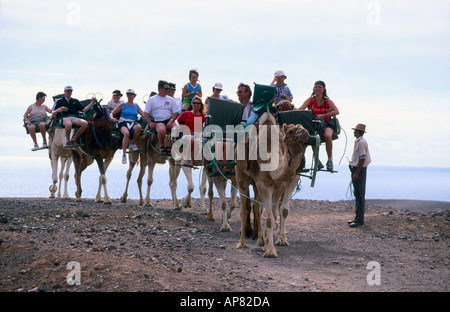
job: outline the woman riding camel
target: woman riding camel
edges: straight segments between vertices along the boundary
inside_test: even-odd
[[[126,93],[128,101],[118,105],[110,114],[111,119],[114,123],[118,121],[114,116],[120,112],[122,112],[119,121],[118,119],[120,131],[123,135],[122,146],[123,152],[122,161],[123,165],[127,163],[126,154],[126,150],[129,145],[131,151],[138,151],[137,142],[142,131],[141,125],[136,122],[138,112],[142,116],[144,116],[144,113],[137,103],[133,102],[136,95],[135,90],[129,89]],[[129,144],[130,139],[134,140]]]
[[[195,144],[199,142],[199,136],[201,133],[203,125],[205,121],[205,115],[203,109],[203,103],[201,97],[196,95],[193,99],[191,103],[192,107],[192,111],[186,111],[181,114],[177,119],[175,123],[176,125],[183,124],[189,128],[191,134],[187,135],[184,135],[182,139],[185,140],[190,141],[191,151],[190,159],[184,159],[181,163],[181,165],[192,167],[193,165],[193,160],[195,160],[194,149]]]
[[[312,110],[313,120],[320,120],[322,127],[321,126],[322,131],[321,135],[325,141],[326,147],[326,151],[328,156],[328,160],[326,165],[328,171],[333,171],[332,145],[333,147],[332,138],[333,132],[337,130],[331,122],[331,116],[335,116],[339,114],[339,110],[333,101],[327,96],[326,87],[325,83],[319,80],[315,82],[312,94],[302,105],[298,110],[306,110],[304,109]],[[319,169],[323,168],[323,165],[319,162]]]

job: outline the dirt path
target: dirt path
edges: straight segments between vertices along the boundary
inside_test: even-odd
[[[346,221],[353,218],[353,209],[348,202],[293,200],[287,223],[289,247],[277,246],[278,259],[262,259],[262,250],[254,240],[248,239],[249,249],[236,249],[240,229],[239,205],[230,220],[232,232],[220,232],[220,214],[218,200],[214,201],[215,222],[208,221],[198,213],[199,200],[194,198],[194,207],[177,211],[171,209],[170,201],[154,200],[155,208],[140,207],[136,200],[122,205],[116,199],[110,207],[87,199],[80,203],[67,200],[0,198],[0,291],[68,291],[73,292],[100,291],[216,292],[248,292],[383,291],[428,291],[449,292],[450,285],[449,211],[419,213],[369,205],[366,214],[366,226],[359,228],[349,228]],[[70,285],[79,278],[80,285]],[[378,281],[380,285],[369,285]]]

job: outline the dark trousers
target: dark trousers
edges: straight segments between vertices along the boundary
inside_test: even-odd
[[[364,224],[365,202],[366,179],[367,173],[367,168],[362,167],[360,171],[358,177],[357,181],[351,182],[353,183],[355,200],[356,202],[356,214],[355,221],[359,223]],[[358,167],[351,167],[350,165],[351,177],[356,171]]]

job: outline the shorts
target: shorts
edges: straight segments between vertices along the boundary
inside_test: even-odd
[[[66,116],[68,117],[63,117],[63,121],[66,120],[70,120],[73,125],[73,123],[74,121],[78,119],[78,117],[70,116]]]
[[[33,124],[37,130],[39,127],[38,125],[41,123],[44,123],[45,125],[45,121],[40,121],[36,122],[32,122],[32,126]],[[27,123],[27,127],[29,130],[29,126]]]
[[[128,129],[129,133],[129,138],[132,139],[133,139],[134,135],[134,126],[136,125],[140,125],[136,122],[129,122],[125,121],[120,123],[119,124],[119,129],[120,131],[122,127],[126,127]]]
[[[166,126],[167,124],[171,119],[170,117],[169,119],[162,121],[155,121],[155,123],[164,123]]]

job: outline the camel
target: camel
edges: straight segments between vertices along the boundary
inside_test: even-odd
[[[49,188],[50,194],[50,198],[55,198],[55,194],[57,191],[56,198],[61,198],[61,190],[62,180],[64,179],[65,182],[64,187],[63,199],[70,199],[67,188],[68,184],[70,167],[72,163],[71,151],[64,148],[66,142],[65,129],[59,128],[53,126],[48,130],[49,134],[49,156],[52,168],[52,178],[53,184]],[[60,160],[61,165],[61,169],[59,173],[59,186],[57,187],[56,185],[58,181],[58,160]]]
[[[81,175],[84,170],[96,160],[100,173],[98,191],[96,197],[96,202],[102,202],[105,204],[113,204],[107,192],[107,180],[105,174],[109,165],[113,159],[114,155],[118,148],[118,140],[112,134],[112,123],[106,119],[109,112],[103,111],[98,102],[94,106],[97,112],[95,116],[91,116],[88,129],[80,136],[83,145],[78,147],[72,148],[72,157],[75,168],[75,180],[77,189],[76,194],[76,201],[81,201],[82,188],[81,185]],[[104,188],[104,198],[101,197],[101,189]]]
[[[264,147],[270,156],[266,158],[258,154],[256,160],[249,157],[253,148],[247,139],[245,145],[247,154],[243,160],[236,156],[236,177],[241,195],[241,202],[249,200],[242,195],[248,194],[248,188],[250,184],[255,184],[260,203],[265,207],[265,217],[266,233],[264,238],[261,230],[261,225],[257,223],[258,231],[258,242],[260,246],[262,238],[265,246],[263,257],[277,257],[273,239],[273,233],[275,226],[277,205],[281,202],[279,207],[281,220],[279,238],[277,242],[282,245],[289,245],[284,230],[284,223],[289,211],[289,201],[297,181],[296,172],[304,163],[305,142],[308,138],[308,131],[300,125],[283,125],[282,132],[271,112],[265,112],[260,118],[256,127],[258,148]],[[241,248],[248,247],[245,237],[247,223],[248,206],[242,203],[241,214],[241,238],[236,247]],[[267,126],[274,133],[274,137],[266,132],[261,132],[261,126]],[[255,219],[259,217],[256,210]],[[240,152],[236,149],[236,155]],[[270,170],[264,170],[270,166]],[[255,222],[261,222],[260,219]]]
[[[199,140],[198,142],[193,144],[199,144],[199,150],[196,149],[196,156],[193,162],[193,167],[202,167],[202,178],[200,188],[201,202],[200,213],[208,211],[206,219],[209,220],[214,221],[214,217],[212,209],[212,202],[214,194],[213,190],[213,186],[215,186],[219,194],[222,210],[222,224],[220,228],[221,231],[230,231],[231,229],[228,220],[231,216],[232,211],[235,209],[237,202],[237,195],[235,177],[231,175],[230,179],[235,188],[231,188],[231,195],[232,195],[230,208],[227,209],[226,193],[227,179],[220,175],[213,177],[211,176],[214,168],[210,167],[213,163],[205,159],[198,159],[202,152],[204,152]],[[192,167],[181,165],[183,171],[186,177],[188,184],[188,194],[185,199],[184,203],[184,207],[192,207],[191,194],[194,190],[194,186],[192,178]],[[174,149],[176,161],[179,162],[183,159],[191,159],[192,155],[189,153],[185,153],[185,148],[191,150],[190,141],[188,143],[178,140],[174,145],[175,149]],[[205,207],[204,198],[206,191],[206,183],[209,183],[208,195],[209,199],[209,211]],[[209,151],[207,158],[211,159],[211,151]],[[180,131],[178,127],[176,131]]]
[[[220,231],[225,232],[231,231],[231,227],[228,221],[231,217],[232,211],[236,208],[237,204],[237,189],[236,179],[234,175],[228,177],[220,175],[215,176],[211,177],[211,175],[216,168],[212,168],[210,165],[205,165],[203,169],[202,179],[200,188],[201,192],[201,210],[204,211],[206,210],[204,204],[204,196],[206,192],[206,183],[208,180],[209,186],[208,190],[209,204],[209,208],[208,213],[206,219],[214,222],[214,217],[212,209],[212,202],[214,193],[213,190],[214,185],[219,195],[222,211],[222,223],[220,227]],[[226,197],[226,189],[228,182],[228,178],[231,182],[231,203],[228,208]]]
[[[153,207],[150,201],[150,194],[151,186],[153,182],[153,174],[154,168],[156,164],[163,164],[167,162],[169,163],[169,179],[170,177],[169,186],[171,191],[172,201],[172,208],[177,210],[181,209],[178,201],[176,192],[177,186],[177,179],[180,172],[180,168],[175,164],[175,160],[169,156],[164,156],[160,155],[159,140],[157,134],[148,134],[148,137],[146,141],[146,147],[145,149],[146,161],[144,165],[142,160],[141,163],[141,171],[138,180],[138,185],[142,184],[139,180],[140,178],[142,180],[143,175],[142,170],[146,169],[145,168],[145,164],[148,168],[147,185],[147,190],[145,200],[144,199],[145,206]],[[168,135],[165,139],[169,139]]]

